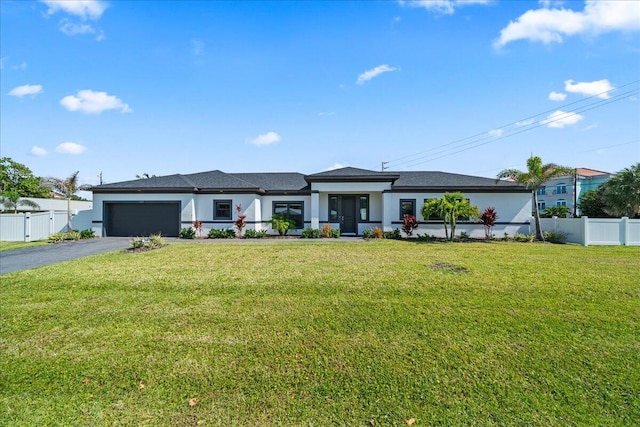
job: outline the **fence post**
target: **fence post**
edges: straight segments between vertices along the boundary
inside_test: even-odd
[[[629,218],[627,217],[622,217],[621,220],[621,234],[620,238],[621,242],[620,241],[621,245],[627,245],[629,240],[629,224],[628,222]]]
[[[31,240],[31,215],[29,212],[25,212],[24,215],[24,219],[25,223],[24,228],[24,241],[26,242],[30,242]]]
[[[582,242],[583,246],[588,246],[589,244],[589,219],[586,215],[581,217],[582,223],[582,234],[581,232]]]
[[[55,220],[54,211],[50,210],[49,213],[49,234],[50,236],[55,233],[54,232]]]
[[[558,217],[556,216],[551,217],[553,218],[553,232],[556,233],[557,233],[557,223]]]

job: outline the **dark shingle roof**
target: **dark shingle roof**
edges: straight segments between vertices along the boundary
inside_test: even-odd
[[[232,173],[233,176],[252,183],[268,191],[294,191],[309,190],[309,188],[303,174],[297,173]]]
[[[344,181],[360,182],[365,181],[393,181],[399,178],[397,174],[386,172],[381,172],[351,167],[346,167],[344,168],[336,169],[310,175],[307,175],[305,179],[309,182]]]
[[[411,171],[407,172],[397,172],[399,178],[392,187],[396,190],[403,189],[409,190],[413,188],[441,190],[452,189],[460,190],[479,189],[485,190],[489,189],[502,190],[507,189],[515,191],[528,191],[525,187],[516,183],[502,180],[497,182],[493,179],[489,178],[466,175],[434,171]]]

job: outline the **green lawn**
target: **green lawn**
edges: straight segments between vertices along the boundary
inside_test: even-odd
[[[617,426],[640,424],[640,248],[504,243],[447,243],[421,244],[398,241],[342,242],[268,241],[232,243],[173,243],[161,249],[143,253],[113,253],[3,276],[0,288],[0,424],[27,426],[116,425],[120,426],[281,425],[315,425],[403,426],[413,417],[416,426],[455,425]]]
[[[13,250],[24,249],[32,247],[41,246],[48,244],[47,239],[42,241],[26,242],[14,242],[0,241],[0,252],[5,251]]]

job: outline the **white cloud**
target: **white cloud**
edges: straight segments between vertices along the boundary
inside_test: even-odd
[[[82,35],[89,34],[95,34],[96,30],[90,25],[84,24],[76,24],[63,20],[59,28],[61,32],[62,32],[68,36]]]
[[[535,123],[535,120],[533,119],[529,119],[521,121],[515,123],[515,126],[518,127],[522,127],[531,125]]]
[[[548,98],[549,100],[556,101],[563,101],[566,99],[567,95],[564,93],[560,93],[553,91],[549,94]]]
[[[99,19],[108,6],[105,2],[98,0],[40,0],[49,7],[47,14],[54,14],[59,11],[62,11],[68,14],[74,15],[84,19]]]
[[[400,5],[416,8],[422,8],[442,14],[453,14],[456,8],[467,5],[474,4],[486,4],[490,2],[490,0],[400,0]]]
[[[191,42],[191,51],[194,56],[199,56],[203,54],[204,53],[205,43],[200,40],[196,39],[192,39]]]
[[[58,145],[55,150],[57,153],[66,154],[70,154],[75,155],[80,154],[86,151],[88,149],[84,146],[73,142],[65,142]]]
[[[551,114],[545,119],[540,122],[541,124],[546,125],[550,128],[565,128],[563,127],[574,125],[581,121],[584,117],[578,113],[565,112],[558,110]]]
[[[336,114],[334,111],[330,111],[326,112],[319,112],[318,115],[319,117],[323,117],[332,116]]]
[[[344,164],[337,162],[331,166],[325,169],[324,171],[328,171],[335,170],[347,167],[349,166],[348,164]]]
[[[398,69],[385,64],[376,67],[365,72],[358,76],[356,84],[361,85],[370,80],[384,73],[388,72],[392,72]]]
[[[573,93],[579,93],[586,96],[596,96],[602,99],[610,99],[609,92],[615,89],[607,79],[603,79],[598,81],[588,82],[582,82],[574,83],[573,80],[569,80],[565,81],[565,91]]]
[[[496,137],[501,137],[503,134],[503,129],[493,129],[495,130],[491,130],[488,132],[490,136]]]
[[[34,96],[43,92],[43,87],[40,85],[32,85],[26,84],[28,85],[19,86],[14,88],[7,94],[11,96],[21,97],[29,95]]]
[[[35,146],[31,148],[30,152],[32,155],[39,156],[46,156],[48,153],[44,148],[36,146]]]
[[[269,145],[277,143],[281,140],[281,136],[275,132],[267,132],[266,134],[262,134],[255,138],[247,141],[247,142],[258,146],[262,146]]]
[[[640,31],[640,1],[619,1],[587,0],[583,11],[576,11],[564,8],[544,8],[533,10],[528,10],[515,21],[511,21],[506,27],[501,30],[499,38],[494,41],[494,48],[500,48],[511,42],[518,40],[529,40],[546,44],[555,43],[561,43],[565,37],[579,35],[596,35],[607,32],[616,31]]]
[[[22,63],[11,67],[14,70],[25,70],[27,67],[27,63],[23,61]]]
[[[70,111],[77,111],[89,114],[99,114],[107,110],[120,110],[121,113],[129,113],[133,111],[129,106],[120,99],[114,96],[109,95],[105,92],[95,92],[91,90],[82,90],[77,93],[77,96],[70,95],[61,99],[60,104]]]

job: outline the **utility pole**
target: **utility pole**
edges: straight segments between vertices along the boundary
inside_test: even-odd
[[[99,184],[102,185],[103,183],[103,175],[102,170],[98,176],[99,178]]]
[[[388,169],[388,167],[386,166],[389,162],[382,161],[381,164],[381,172],[384,172],[385,169]]]

